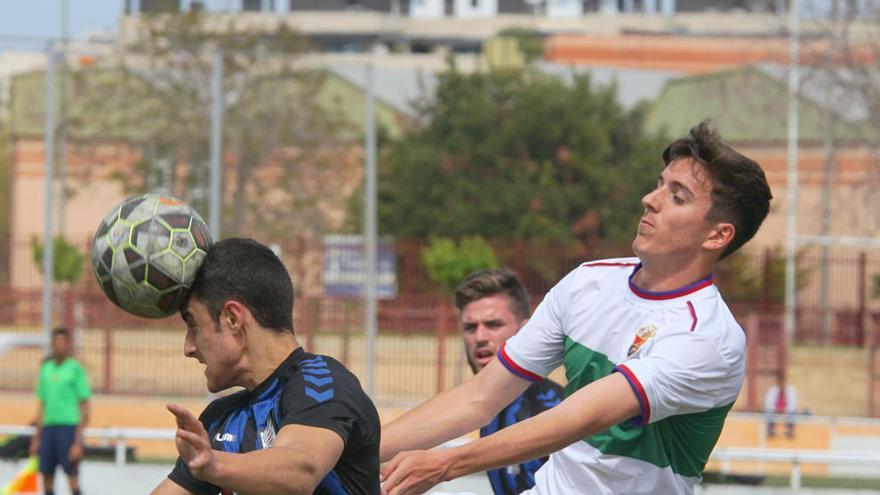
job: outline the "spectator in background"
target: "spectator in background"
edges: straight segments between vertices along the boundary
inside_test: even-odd
[[[54,495],[54,476],[56,468],[60,465],[68,478],[71,494],[81,495],[78,477],[78,467],[84,451],[83,442],[83,432],[89,418],[89,399],[91,395],[87,373],[80,363],[71,357],[73,349],[72,335],[68,329],[62,327],[53,330],[51,340],[51,354],[43,363],[40,369],[36,393],[39,400],[37,413],[34,423],[37,428],[29,446],[31,455],[39,455],[40,471],[44,479],[45,495]]]
[[[454,302],[460,316],[460,325],[468,363],[475,375],[484,368],[495,356],[498,351],[528,320],[531,314],[531,306],[527,292],[514,272],[508,269],[478,271],[467,276],[455,290]],[[558,404],[564,395],[563,388],[548,378],[531,385],[518,397],[495,416],[492,421],[480,429],[480,437],[486,437],[506,427],[534,416]],[[505,467],[486,471],[495,495],[511,495],[518,494],[533,487],[535,473],[548,459],[544,457]]]
[[[773,385],[767,390],[764,400],[764,409],[767,414],[767,436],[771,438],[775,436],[775,428],[778,417],[784,415],[786,426],[786,435],[789,439],[794,437],[794,414],[796,414],[797,400],[797,395],[796,391],[792,385],[786,383],[785,372],[781,369],[777,374],[777,383]]]

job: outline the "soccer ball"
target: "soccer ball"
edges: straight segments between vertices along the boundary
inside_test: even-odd
[[[179,199],[150,193],[129,197],[112,209],[99,225],[92,246],[92,266],[98,282],[109,299],[123,310],[136,315],[149,318],[167,317],[179,309],[212,240],[209,228],[195,210]]]

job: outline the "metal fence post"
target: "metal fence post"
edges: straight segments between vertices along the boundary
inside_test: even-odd
[[[121,467],[125,465],[126,459],[126,447],[125,438],[121,429],[117,429],[115,433],[116,442],[115,445],[115,462],[116,466]]]
[[[447,301],[440,299],[439,304],[437,334],[437,372],[436,393],[441,393],[444,389],[446,346],[447,323],[449,316],[449,309]]]
[[[878,345],[877,334],[880,329],[880,313],[877,313],[867,328],[866,344],[867,346],[868,368],[868,417],[874,417],[877,415],[876,404],[876,389],[878,373],[877,368],[877,351]]]
[[[53,314],[54,246],[53,212],[55,145],[56,122],[55,113],[55,95],[56,91],[55,74],[55,67],[57,55],[52,42],[48,42],[46,49],[47,66],[45,81],[45,137],[44,152],[45,156],[44,221],[42,266],[43,270],[42,305],[42,330],[46,340],[46,351],[50,351]]]
[[[113,363],[113,342],[112,331],[107,325],[104,329],[104,393],[111,393],[113,390],[113,375],[112,371]]]
[[[746,371],[747,393],[747,406],[748,410],[753,411],[757,409],[757,382],[756,378],[757,372],[757,351],[760,332],[760,317],[757,312],[753,311],[749,315],[746,321],[746,357],[747,367]]]
[[[791,480],[790,486],[792,490],[792,493],[798,493],[800,489],[801,485],[801,475],[800,462],[797,456],[794,456],[792,463]]]
[[[858,311],[856,345],[860,346],[864,345],[866,340],[865,336],[870,326],[868,321],[869,313],[867,309],[869,293],[867,263],[866,251],[860,251],[858,259]]]

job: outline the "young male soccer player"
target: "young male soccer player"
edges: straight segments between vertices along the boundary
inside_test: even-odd
[[[475,375],[481,371],[494,357],[498,351],[529,319],[531,312],[531,304],[526,290],[515,273],[508,269],[477,271],[465,277],[455,290],[454,303],[459,312],[461,331],[468,363]],[[558,404],[563,396],[563,388],[548,378],[531,384],[526,391],[505,407],[487,424],[480,429],[480,436],[484,437],[542,412]],[[487,471],[494,495],[515,495],[534,486],[534,473],[546,462],[547,458],[543,457]]]
[[[453,450],[402,452],[383,467],[383,492],[392,495],[421,493],[438,482],[482,470],[554,453],[536,475],[536,484],[529,494],[691,494],[743,382],[745,337],[712,282],[711,269],[717,261],[735,251],[753,236],[768,212],[771,193],[761,166],[722,143],[705,122],[692,129],[689,137],[672,142],[663,153],[665,165],[654,190],[643,197],[644,210],[632,247],[637,257],[585,263],[564,277],[547,295],[525,327],[500,350],[498,358],[468,382],[438,396],[391,423],[383,430],[382,459],[387,459],[404,450],[428,448],[481,426],[529,385],[564,363],[568,380],[566,400],[545,413]]]
[[[204,364],[208,389],[214,393],[236,385],[245,390],[214,400],[197,420],[188,410],[170,403],[168,408],[176,418],[178,428],[175,441],[180,457],[170,475],[154,491],[154,495],[240,493],[277,494],[352,494],[375,495],[379,493],[379,419],[375,408],[355,377],[333,358],[304,352],[295,338],[292,319],[293,287],[285,267],[270,249],[250,239],[226,239],[211,246],[180,312],[187,326],[184,353]]]

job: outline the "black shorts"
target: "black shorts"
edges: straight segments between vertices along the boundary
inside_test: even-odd
[[[71,463],[69,459],[69,452],[75,438],[76,426],[69,426],[57,425],[55,426],[44,426],[41,433],[39,449],[39,469],[42,474],[50,476],[54,475],[57,466],[60,465],[67,475],[78,475],[78,463]]]

